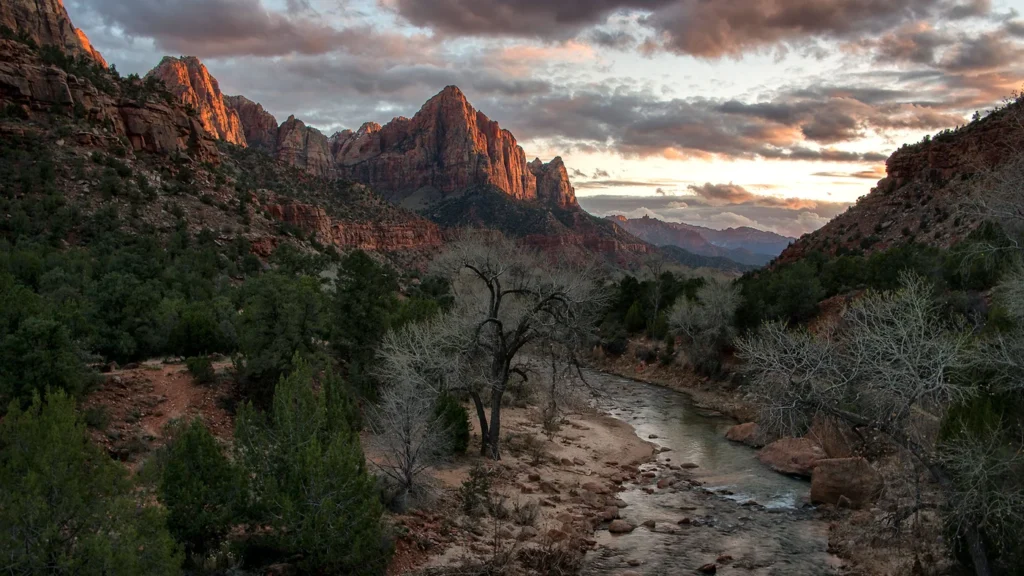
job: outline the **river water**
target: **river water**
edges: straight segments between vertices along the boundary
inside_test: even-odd
[[[668,389],[597,372],[586,375],[595,392],[596,407],[632,425],[641,438],[647,439],[663,448],[656,461],[641,468],[658,474],[651,482],[663,477],[685,479],[669,488],[657,490],[653,484],[626,484],[618,497],[627,504],[619,515],[639,527],[630,534],[614,535],[602,529],[594,535],[599,545],[587,555],[583,575],[620,575],[631,571],[643,575],[694,574],[702,565],[717,563],[717,574],[818,576],[838,573],[839,561],[827,553],[827,524],[817,519],[809,504],[809,482],[773,472],[757,460],[755,450],[724,440],[725,431],[735,422],[694,406],[687,395]],[[641,525],[654,520],[654,529]]]

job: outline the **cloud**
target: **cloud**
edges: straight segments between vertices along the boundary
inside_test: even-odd
[[[606,171],[602,169],[596,169],[592,178],[596,179],[601,178],[610,178],[610,174]]]
[[[157,48],[167,52],[205,57],[256,56],[283,56],[291,54],[318,55],[343,50],[350,53],[395,56],[400,54],[412,58],[420,58],[432,46],[425,36],[412,37],[380,32],[369,26],[335,28],[316,15],[307,0],[289,0],[286,13],[268,9],[261,0],[96,0],[88,2],[73,0],[83,8],[96,14],[107,26],[116,28],[127,37],[152,38]]]
[[[817,207],[817,202],[812,200],[797,198],[785,198],[753,194],[743,187],[732,183],[726,184],[718,184],[706,183],[702,185],[688,185],[688,190],[707,205],[712,206],[745,205],[771,207],[779,207],[792,210],[813,209]]]
[[[814,176],[834,178],[850,178],[872,180],[879,180],[887,176],[886,170],[884,165],[879,165],[869,170],[865,170],[853,172],[818,172],[811,174]]]
[[[583,172],[577,168],[571,168],[570,174],[573,178],[588,179],[589,177]]]
[[[681,197],[600,195],[579,198],[581,205],[588,211],[598,216],[625,215],[629,217],[641,217],[645,215],[671,222],[681,222],[718,229],[740,226],[746,226],[774,232],[791,237],[797,237],[817,229],[848,208],[850,204],[821,201],[815,201],[804,208],[794,209],[778,205],[764,205],[749,202],[736,204],[710,205],[700,196]]]

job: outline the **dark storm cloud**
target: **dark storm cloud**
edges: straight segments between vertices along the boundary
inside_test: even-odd
[[[1009,34],[1004,31],[998,31],[984,34],[977,37],[965,39],[952,49],[947,58],[940,63],[943,68],[952,71],[979,71],[1003,68],[1017,61],[1022,53],[1020,45],[1010,39]]]

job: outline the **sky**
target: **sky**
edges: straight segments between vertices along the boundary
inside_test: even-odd
[[[966,123],[976,111],[991,110],[1024,81],[1024,0],[64,0],[73,21],[120,72],[145,74],[165,55],[199,56],[227,94],[241,94],[261,103],[281,121],[292,114],[326,133],[414,114],[425,101],[449,84],[459,85],[474,106],[515,134],[529,159],[563,157],[583,208],[597,215],[649,216],[717,228],[751,226],[795,237],[817,229],[871,189],[884,174],[885,158],[903,144]]]

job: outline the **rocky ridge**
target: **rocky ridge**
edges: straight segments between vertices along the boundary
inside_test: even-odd
[[[956,130],[944,132],[917,144],[903,146],[886,161],[886,177],[853,206],[817,231],[801,238],[779,256],[779,263],[793,262],[812,252],[832,254],[846,250],[860,250],[869,253],[912,242],[947,248],[966,237],[978,224],[977,220],[961,212],[970,192],[969,181],[982,171],[998,166],[1024,146],[1024,131],[1020,127],[1020,115],[1024,110],[1024,101],[1015,101],[1006,107]]]
[[[86,56],[105,68],[107,64],[99,52],[94,49],[85,34],[80,30],[74,27],[61,0],[6,0],[0,4],[0,26],[21,34],[39,46],[54,45],[75,56]]]
[[[760,266],[766,264],[784,250],[794,240],[774,233],[745,227],[722,230],[715,230],[683,223],[667,222],[647,216],[631,219],[624,216],[610,216],[609,219],[643,240],[657,246],[674,246],[701,256],[725,258],[737,263],[749,266]]]
[[[225,105],[225,99],[216,79],[212,77],[206,67],[195,57],[177,57],[166,56],[147,76],[160,80],[175,97],[187,106],[192,106],[205,130],[222,140],[234,144],[246,146],[246,139],[238,113],[232,108]]]

